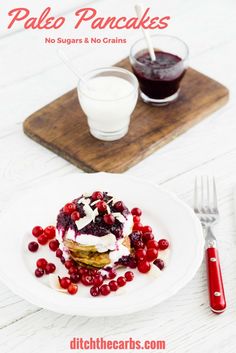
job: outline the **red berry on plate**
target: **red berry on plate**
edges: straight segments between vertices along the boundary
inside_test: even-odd
[[[78,211],[74,211],[73,213],[72,211],[71,218],[73,221],[78,221],[80,218],[80,213]]]
[[[133,231],[138,231],[142,230],[143,226],[141,223],[134,223],[133,227]]]
[[[135,249],[139,249],[139,248],[143,249],[145,246],[145,245],[141,240],[138,240],[134,241],[133,245]]]
[[[44,270],[40,268],[37,268],[35,271],[35,276],[38,277],[38,278],[43,276],[44,274]]]
[[[95,297],[98,296],[99,296],[100,292],[100,291],[99,287],[95,286],[93,286],[92,288],[91,286],[90,292],[91,296]]]
[[[139,250],[138,248],[135,252],[135,255],[137,259],[142,260],[144,260],[146,257],[146,250],[141,248]]]
[[[154,248],[158,250],[159,249],[158,242],[153,239],[154,240],[149,240],[146,245],[148,249],[149,248]]]
[[[55,252],[58,248],[59,246],[59,241],[56,239],[52,240],[49,242],[49,248],[53,251]]]
[[[144,273],[146,273],[150,271],[151,267],[150,263],[148,261],[144,260],[143,260],[139,262],[137,267],[138,267],[139,272]]]
[[[55,272],[56,268],[56,266],[52,263],[48,263],[45,269],[45,273],[47,274],[51,274],[51,273]]]
[[[123,212],[125,209],[126,208],[123,202],[121,201],[119,201],[114,204],[114,208],[119,212]]]
[[[64,289],[68,289],[68,288],[71,283],[71,282],[70,278],[66,277],[62,277],[64,278],[59,278],[60,286]]]
[[[158,254],[158,250],[154,248],[148,248],[147,251],[147,255],[146,257],[147,261],[151,262],[155,260],[156,259],[157,259]]]
[[[108,284],[109,286],[111,291],[117,291],[118,290],[118,286],[117,281],[112,280],[112,282],[111,280]]]
[[[52,239],[55,238],[56,232],[56,228],[53,226],[49,226],[44,229],[44,233],[50,241]]]
[[[99,212],[103,213],[104,212],[107,210],[107,206],[106,202],[102,201],[98,201],[100,202],[97,202],[96,206]]]
[[[44,233],[40,235],[37,239],[38,239],[38,243],[41,245],[46,245],[48,241],[48,238]]]
[[[79,269],[79,273],[81,276],[85,274],[88,274],[88,269],[87,269],[83,267],[82,267],[80,268]]]
[[[67,290],[69,294],[74,295],[76,294],[78,290],[78,286],[76,284],[72,283],[71,283],[68,288]]]
[[[156,259],[153,263],[155,265],[161,270],[165,267],[164,261],[160,259]]]
[[[139,216],[139,218],[142,214],[142,213],[141,209],[136,207],[137,208],[133,208],[131,211],[131,214],[135,216]]]
[[[41,236],[39,235],[43,234],[43,228],[40,226],[35,226],[32,230],[32,235],[36,237]]]
[[[93,284],[93,280],[94,280],[93,276],[87,274],[83,274],[85,275],[82,275],[81,280],[82,284],[84,284],[86,286],[92,286]]]
[[[37,242],[30,242],[28,245],[28,250],[32,252],[36,252],[38,250],[39,246]]]
[[[152,228],[149,226],[143,226],[142,231],[144,233],[148,232],[152,233]]]
[[[136,223],[140,223],[140,217],[138,216],[133,216],[133,222]]]
[[[68,203],[64,206],[63,210],[65,213],[70,214],[72,214],[75,210],[76,212],[76,205],[73,203]]]
[[[93,201],[94,199],[94,201],[97,200],[102,200],[103,198],[103,193],[99,191],[95,191],[95,193],[94,191],[91,197]]]
[[[154,235],[152,233],[148,232],[146,234],[145,232],[142,236],[142,239],[144,243],[146,243],[150,240],[153,240],[154,239]]]
[[[121,276],[117,278],[117,283],[119,287],[121,287],[125,286],[126,282],[126,278],[122,276]]]
[[[78,268],[74,266],[72,266],[68,269],[70,270],[68,271],[70,275],[73,274],[78,274]]]
[[[71,274],[70,277],[71,282],[74,283],[79,283],[80,279],[79,275],[77,274]]]
[[[115,269],[112,269],[108,271],[107,278],[110,279],[114,279],[116,277],[117,273]]]
[[[94,286],[98,287],[103,284],[104,280],[102,275],[98,274],[99,275],[95,275],[93,281]]]
[[[103,216],[103,219],[105,223],[109,225],[113,225],[115,223],[115,219],[113,215],[111,214],[107,214]]]
[[[37,267],[45,270],[48,263],[46,259],[45,258],[41,258],[37,260],[36,265]]]
[[[169,247],[169,243],[166,239],[162,239],[158,241],[158,245],[160,250],[165,250]]]
[[[56,257],[61,258],[63,254],[63,251],[61,249],[57,249],[56,252]]]
[[[69,270],[74,264],[72,260],[67,260],[66,259],[65,264],[66,269],[68,269]]]
[[[124,274],[126,281],[128,281],[129,282],[133,280],[134,276],[134,273],[132,271],[129,271],[125,272],[125,276]]]
[[[103,296],[105,296],[109,295],[111,290],[110,291],[110,287],[106,284],[105,284],[100,287],[100,291]]]

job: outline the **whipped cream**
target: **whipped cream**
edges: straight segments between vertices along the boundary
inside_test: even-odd
[[[128,256],[130,253],[129,249],[125,246],[122,244],[123,240],[124,239],[121,239],[117,241],[117,246],[116,250],[112,251],[110,251],[109,256],[111,264],[110,262],[109,266],[113,266],[122,256]]]
[[[83,234],[76,236],[76,242],[77,242],[83,245],[90,246],[95,246],[98,252],[101,253],[106,252],[109,250],[115,250],[117,246],[116,242],[117,243],[115,235],[111,233],[108,234],[100,237],[88,234]]]

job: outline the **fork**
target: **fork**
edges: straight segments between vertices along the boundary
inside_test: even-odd
[[[209,179],[209,175],[205,177],[201,176],[199,180],[196,176],[194,190],[194,211],[201,222],[205,236],[205,244],[206,258],[208,277],[209,298],[211,310],[216,313],[222,313],[226,308],[226,303],[219,256],[218,252],[216,239],[211,228],[219,221],[219,213],[217,203],[216,183],[214,177]]]

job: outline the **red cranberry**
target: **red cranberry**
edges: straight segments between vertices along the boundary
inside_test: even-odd
[[[158,250],[159,249],[158,242],[154,240],[149,240],[146,245],[148,249],[149,248],[154,248]]]
[[[152,233],[152,228],[149,226],[143,226],[142,231],[143,233],[147,233],[148,232]]]
[[[111,225],[115,223],[115,219],[113,215],[111,214],[107,214],[105,215],[104,215],[103,219],[106,224]]]
[[[40,268],[37,268],[35,271],[35,276],[38,277],[38,278],[43,276],[44,274],[44,270]]]
[[[75,210],[76,212],[76,205],[73,203],[68,203],[64,206],[63,210],[64,212],[71,215]]]
[[[142,230],[143,227],[141,223],[134,223],[133,227],[133,231],[138,231]]]
[[[147,251],[147,255],[146,259],[150,262],[155,261],[153,260],[157,259],[158,254],[158,250],[154,248],[148,248]]]
[[[133,245],[135,249],[139,249],[139,248],[143,249],[145,246],[145,245],[141,240],[138,240],[134,241]]]
[[[94,280],[93,276],[87,274],[83,274],[85,275],[82,275],[81,280],[82,284],[86,285],[84,286],[89,286],[93,285],[93,278]]]
[[[59,278],[60,286],[64,289],[68,289],[68,288],[71,283],[71,282],[70,278],[66,277],[62,277],[64,278]]]
[[[126,278],[122,276],[121,276],[117,278],[117,283],[119,287],[121,287],[125,286],[126,282]]]
[[[108,285],[109,285],[111,291],[117,291],[118,287],[117,281],[111,280],[113,281],[110,281]]]
[[[99,275],[99,274],[97,269],[90,269],[89,272],[89,274],[93,276],[98,275]]]
[[[100,291],[99,287],[95,286],[93,286],[92,288],[91,286],[90,292],[91,296],[95,297],[98,296],[99,296],[100,292]]]
[[[140,217],[138,216],[133,216],[133,222],[136,223],[140,223]]]
[[[125,210],[125,206],[123,202],[121,201],[119,201],[114,204],[114,208],[119,212],[123,212]]]
[[[166,239],[162,239],[158,241],[158,245],[160,250],[165,250],[169,247],[169,243]]]
[[[38,250],[39,246],[37,242],[30,242],[28,245],[28,250],[32,252],[36,252]]]
[[[70,270],[68,271],[70,275],[73,274],[78,274],[78,268],[74,266],[72,266],[68,269]]]
[[[42,234],[38,237],[38,241],[40,245],[46,245],[48,241],[48,238],[44,233]]]
[[[111,290],[110,291],[110,287],[106,284],[104,284],[100,287],[100,291],[103,296],[105,296],[109,295]]]
[[[41,258],[37,260],[36,265],[37,267],[45,270],[48,263],[46,259],[42,258]]]
[[[98,286],[102,285],[104,280],[102,275],[98,274],[99,275],[95,275],[93,281],[94,286],[100,287]]]
[[[44,233],[50,241],[52,239],[55,238],[56,232],[56,230],[54,226],[49,226],[45,228]]]
[[[80,218],[80,213],[78,211],[74,211],[73,213],[72,211],[71,218],[73,221],[78,221]]]
[[[71,261],[73,260],[67,260],[66,259],[65,264],[66,269],[70,269],[70,267],[71,267],[75,264]]]
[[[96,205],[97,208],[99,212],[103,213],[104,212],[107,210],[107,206],[106,202],[102,201],[99,201]]]
[[[151,266],[149,262],[144,260],[143,260],[139,262],[137,267],[138,267],[139,272],[144,273],[146,273],[150,271]]]
[[[131,211],[131,214],[135,216],[139,216],[139,218],[142,214],[142,213],[141,209],[136,207],[137,208],[133,208]]]
[[[144,241],[146,244],[149,240],[153,240],[154,239],[154,235],[152,233],[148,232],[146,234],[145,232],[142,236],[143,243]]]
[[[139,250],[138,248],[135,252],[135,255],[137,259],[142,260],[144,260],[146,257],[146,250],[141,248]]]
[[[89,270],[88,272],[88,269],[82,267],[79,269],[79,273],[82,277],[82,275],[88,274]]]
[[[125,276],[126,281],[130,282],[131,281],[132,281],[134,277],[134,273],[131,271],[127,271],[124,276]]]
[[[63,256],[61,256],[60,260],[63,265],[65,262],[65,257]]]
[[[76,294],[78,290],[78,286],[75,284],[71,283],[68,288],[67,290],[69,294],[74,295]]]
[[[32,230],[32,232],[33,236],[37,237],[41,235],[42,233],[43,235],[43,228],[40,226],[35,226]]]
[[[52,240],[49,242],[49,248],[53,251],[55,252],[58,248],[59,246],[59,241],[56,239]]]
[[[94,201],[97,200],[102,200],[103,198],[103,193],[99,191],[95,191],[95,193],[94,191],[91,197],[93,201],[94,199]]]
[[[153,263],[155,265],[161,270],[165,267],[164,261],[160,259],[156,259]]]
[[[54,272],[55,272],[56,268],[56,267],[53,263],[49,263],[46,265],[45,272],[46,274],[50,274]]]
[[[57,249],[56,252],[56,257],[61,258],[63,254],[63,251],[61,249]]]
[[[79,283],[80,279],[79,275],[77,274],[71,274],[70,277],[71,282],[75,283]]]
[[[114,279],[116,277],[117,273],[115,269],[112,269],[108,271],[108,273],[107,278],[110,279]]]

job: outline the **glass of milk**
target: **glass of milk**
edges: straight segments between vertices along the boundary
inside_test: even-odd
[[[85,74],[78,84],[78,96],[80,104],[87,117],[90,130],[91,133],[95,138],[106,141],[113,141],[122,138],[128,131],[131,115],[136,105],[138,97],[138,82],[135,76],[127,70],[116,67],[108,67],[94,70]]]

